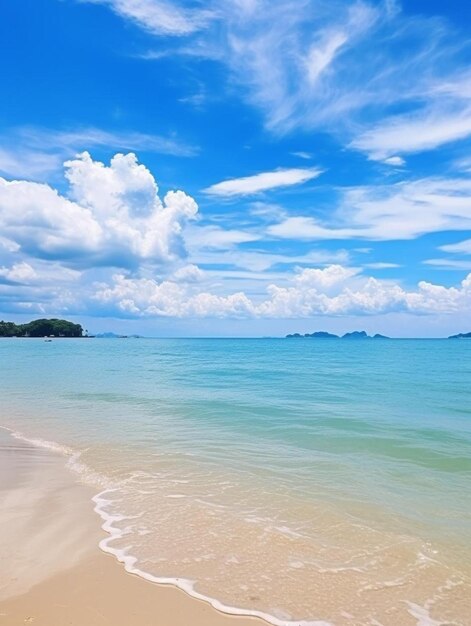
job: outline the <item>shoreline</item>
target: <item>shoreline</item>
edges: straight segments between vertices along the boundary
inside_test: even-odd
[[[63,457],[56,452],[16,439],[5,431],[0,437],[0,466],[2,470],[0,493],[5,504],[1,519],[0,552],[8,558],[9,570],[0,571],[0,624],[12,626],[33,622],[36,626],[59,626],[66,623],[72,626],[181,626],[262,626],[268,622],[255,617],[220,612],[207,601],[193,597],[173,583],[161,584],[145,580],[143,576],[130,575],[118,561],[98,548],[99,544],[112,538],[104,535],[92,506],[93,490],[77,481],[70,470],[64,471]]]
[[[97,494],[97,484],[92,487],[76,478],[88,467],[80,463],[80,452],[52,441],[29,438],[11,428],[0,426],[0,501],[7,503],[0,517],[0,552],[3,562],[11,565],[12,572],[0,571],[0,626],[14,626],[33,622],[39,626],[154,626],[281,626],[331,626],[335,623],[350,623],[354,626],[364,626],[353,615],[345,611],[341,613],[341,620],[306,619],[290,620],[246,608],[228,606],[217,600],[217,594],[206,596],[195,590],[193,581],[182,578],[160,578],[138,568],[136,557],[131,555],[132,545],[120,549],[107,545],[114,540],[122,538],[127,531],[112,525],[129,518],[108,513],[106,494],[116,490],[109,484]],[[407,626],[438,626],[444,622],[435,620],[430,613],[436,601],[435,595],[429,601],[419,603],[403,600],[407,608],[399,623],[391,613],[383,624]],[[461,585],[451,579],[437,588],[438,592]],[[378,592],[389,585],[379,583]],[[17,520],[28,522],[17,528]],[[8,590],[9,577],[14,588]],[[97,524],[97,514],[103,522]]]
[[[195,589],[195,582],[181,577],[162,577],[156,576],[136,567],[137,558],[121,550],[107,545],[115,539],[122,537],[122,531],[113,526],[113,521],[123,521],[122,515],[116,517],[107,513],[103,508],[108,502],[102,495],[115,491],[115,487],[108,486],[97,494],[95,488],[78,481],[75,476],[83,467],[80,462],[80,453],[67,446],[52,441],[29,437],[6,426],[0,426],[0,457],[3,450],[2,437],[18,441],[23,450],[35,451],[57,466],[56,472],[66,469],[65,475],[69,478],[67,488],[70,501],[76,503],[78,498],[81,502],[80,519],[88,517],[91,511],[93,519],[86,519],[90,534],[95,537],[93,542],[86,541],[74,546],[75,550],[90,552],[90,556],[97,552],[114,557],[116,567],[120,568],[124,575],[130,575],[156,587],[178,590],[191,600],[208,605],[217,615],[239,619],[240,626],[245,626],[253,623],[272,626],[332,626],[332,624],[323,620],[310,620],[300,619],[296,620],[282,619],[256,609],[242,608],[225,604],[216,598],[202,593]],[[68,562],[57,567],[66,570]],[[2,608],[2,598],[0,585],[0,611]],[[165,626],[173,626],[173,622],[167,621]],[[48,481],[54,480],[54,476],[48,475]],[[73,518],[69,523],[73,525],[77,519]],[[20,496],[19,500],[27,499],[27,496]],[[43,555],[38,553],[36,558],[41,559]],[[47,576],[38,581],[42,583]],[[97,522],[97,515],[102,523]],[[215,622],[215,626],[219,626],[219,622]],[[221,626],[225,626],[225,622],[221,622]]]

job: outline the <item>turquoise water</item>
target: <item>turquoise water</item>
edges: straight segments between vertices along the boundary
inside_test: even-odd
[[[471,609],[460,595],[467,589],[471,551],[471,342],[439,340],[342,341],[262,339],[258,340],[55,340],[13,339],[0,341],[1,424],[30,438],[57,442],[69,457],[69,466],[99,490],[113,488],[98,506],[104,518],[115,515],[118,531],[108,545],[119,557],[134,556],[133,566],[151,577],[187,580],[189,589],[235,608],[258,611],[284,623],[293,619],[338,624],[442,624],[465,624]],[[394,609],[389,618],[379,606],[386,602]],[[339,599],[331,599],[332,584],[339,587]],[[382,589],[370,597],[371,586],[378,583]]]

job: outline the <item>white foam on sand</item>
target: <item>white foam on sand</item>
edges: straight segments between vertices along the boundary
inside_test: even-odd
[[[62,445],[56,442],[46,440],[37,438],[31,438],[24,435],[20,432],[5,426],[0,426],[1,429],[7,431],[12,437],[16,439],[21,440],[34,446],[44,448],[53,451],[53,452],[67,456],[71,456],[75,453],[70,447]]]
[[[445,623],[434,619],[430,616],[429,608],[421,606],[417,604],[411,602],[407,602],[408,608],[409,613],[417,620],[417,626],[445,626]]]
[[[198,592],[195,588],[195,581],[176,577],[159,577],[140,569],[136,566],[138,559],[134,556],[127,553],[127,549],[117,549],[110,545],[113,541],[124,537],[124,532],[113,524],[130,518],[117,514],[110,514],[105,508],[114,502],[104,496],[118,490],[116,489],[106,489],[92,498],[95,503],[95,511],[103,520],[102,528],[109,535],[101,540],[99,546],[104,552],[112,554],[123,564],[126,571],[139,576],[148,581],[160,584],[176,586],[195,598],[207,602],[217,610],[227,614],[245,616],[258,617],[276,626],[333,626],[330,622],[315,620],[283,620],[262,611],[252,610],[229,606],[215,599]]]

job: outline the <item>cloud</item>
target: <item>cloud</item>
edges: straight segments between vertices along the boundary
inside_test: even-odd
[[[304,254],[285,254],[269,252],[261,250],[241,250],[237,248],[222,249],[200,248],[191,239],[188,245],[193,259],[198,263],[204,265],[225,266],[249,270],[256,273],[270,270],[275,267],[305,266],[314,264],[323,266],[335,263],[349,263],[349,258],[348,252],[344,250],[333,251],[320,249],[313,249]],[[266,280],[270,279],[267,274]]]
[[[34,127],[22,127],[12,129],[1,136],[2,146],[0,150],[0,172],[8,176],[14,176],[36,180],[43,180],[46,176],[59,170],[64,160],[85,149],[98,148],[128,150],[137,150],[148,151],[182,157],[192,157],[199,151],[196,147],[187,145],[174,138],[137,132],[113,132],[92,127],[59,130]]]
[[[348,61],[351,57],[351,51],[363,37],[369,33],[380,16],[380,11],[372,6],[362,2],[350,3],[342,1],[306,1],[294,11],[292,2],[284,0],[274,3],[263,0],[256,4],[250,12],[241,11],[232,3],[228,4],[223,23],[227,45],[222,61],[229,66],[233,80],[241,86],[247,100],[264,112],[267,127],[277,132],[285,132],[296,127],[310,128],[324,126],[333,119],[346,114],[360,105],[358,96],[352,88],[351,74],[353,65]],[[268,12],[271,20],[265,19]]]
[[[424,264],[446,270],[463,270],[467,271],[471,270],[471,258],[458,258],[454,257],[428,259],[424,261]],[[467,239],[460,242],[439,246],[439,250],[454,255],[467,257],[471,257],[471,239]]]
[[[463,178],[448,179],[440,178],[429,178],[415,181],[397,183],[392,185],[355,187],[342,190],[340,203],[327,222],[308,216],[292,216],[268,227],[267,232],[272,236],[284,239],[313,240],[333,239],[403,240],[416,238],[427,233],[446,231],[471,230],[471,180]]]
[[[79,0],[107,6],[116,14],[159,38],[159,48],[137,56],[149,59],[183,56],[187,59],[209,59],[224,65],[228,80],[244,100],[261,111],[266,127],[278,135],[300,129],[333,133],[348,146],[395,167],[404,165],[402,155],[428,150],[471,136],[471,82],[467,66],[467,43],[444,19],[402,11],[399,3],[392,0],[369,1],[365,0],[302,0],[294,7],[293,0],[229,0],[223,3],[197,1],[186,7],[180,1],[126,0]],[[202,95],[198,93],[181,101],[199,103]],[[398,110],[407,111],[400,115],[392,114]]]
[[[197,266],[193,264],[189,264],[182,267],[178,269],[173,273],[172,278],[175,282],[190,283],[194,283],[202,281],[204,279],[205,273]]]
[[[311,153],[304,151],[294,151],[296,152],[291,152],[291,155],[298,157],[305,160],[310,160],[314,157],[313,156]]]
[[[70,309],[77,312],[83,309],[84,303],[88,297],[88,290],[81,281],[81,273],[63,266],[59,263],[36,260],[18,261],[0,267],[0,308],[3,313],[23,313],[45,315],[55,315],[68,313]],[[18,257],[15,253],[14,259]]]
[[[104,307],[112,305],[122,314],[133,316],[194,317],[247,317],[253,314],[253,305],[244,293],[237,293],[226,296],[220,296],[206,292],[188,293],[188,286],[169,281],[159,283],[154,280],[145,278],[131,279],[122,274],[115,274],[113,278],[113,285],[99,285],[93,299]]]
[[[39,261],[34,261],[33,264],[23,261],[12,264],[10,267],[6,266],[0,267],[0,278],[10,283],[15,283],[23,285],[36,285],[41,287],[48,283],[70,283],[79,280],[81,273],[75,270],[64,267],[57,263],[46,263]]]
[[[32,266],[25,262],[15,263],[12,267],[0,267],[0,281],[2,278],[15,283],[29,283],[37,277],[37,273],[35,271]]]
[[[5,148],[0,148],[0,172],[6,175],[13,176],[17,175],[34,179],[39,179],[53,171],[57,170],[62,161],[58,155],[40,152],[22,147],[18,145],[9,149]]]
[[[402,157],[398,156],[390,156],[392,157],[385,158],[383,162],[386,164],[391,165],[397,167],[401,167],[405,165],[405,161]]]
[[[446,252],[452,253],[463,254],[467,254],[465,255],[471,254],[471,239],[468,239],[457,243],[440,246],[440,249]]]
[[[372,160],[381,160],[394,165],[399,165],[403,163],[393,163],[390,159],[398,159],[394,156],[397,152],[404,153],[414,153],[434,149],[440,146],[471,136],[471,107],[467,107],[462,111],[451,111],[444,113],[433,111],[427,114],[422,111],[412,114],[389,118],[361,134],[351,142],[350,147],[367,153]]]
[[[17,131],[18,137],[29,145],[44,148],[51,148],[58,147],[64,150],[71,150],[76,151],[84,147],[101,147],[129,150],[136,150],[149,151],[177,156],[194,156],[197,152],[197,148],[187,145],[175,138],[164,136],[133,131],[112,131],[91,127],[76,128],[71,130],[55,130],[30,127],[23,127]]]
[[[471,273],[456,287],[447,287],[421,281],[415,290],[407,291],[397,284],[365,276],[355,269],[334,265],[323,269],[305,268],[293,276],[290,285],[282,287],[274,284],[268,286],[266,298],[258,303],[242,292],[221,296],[201,291],[195,292],[191,287],[168,281],[160,282],[150,279],[133,279],[121,274],[113,275],[113,283],[97,285],[97,290],[93,297],[102,307],[113,307],[121,313],[134,317],[224,317],[301,318],[322,315],[336,316],[351,315],[374,315],[400,311],[416,314],[448,314],[466,311],[471,304]]]
[[[323,171],[318,168],[282,168],[269,172],[265,172],[250,176],[228,180],[213,185],[203,190],[207,194],[216,196],[227,197],[250,195],[273,189],[300,184],[316,178],[321,175]]]
[[[234,229],[224,229],[218,226],[213,225],[199,226],[195,227],[189,227],[188,230],[190,245],[195,249],[223,250],[232,248],[238,244],[250,242],[260,239],[262,235],[258,233]]]
[[[266,316],[287,317],[309,317],[313,315],[383,314],[396,311],[404,311],[417,314],[448,313],[465,310],[471,302],[471,274],[457,287],[446,287],[421,281],[415,291],[406,291],[400,285],[357,274],[347,275],[344,268],[336,268],[335,272],[331,272],[331,267],[320,271],[331,273],[326,285],[319,284],[319,275],[303,269],[293,280],[293,286],[287,287],[269,286],[270,299],[259,305],[259,313]]]
[[[134,267],[144,260],[155,263],[166,263],[186,256],[182,230],[187,221],[195,218],[198,209],[195,201],[181,191],[169,191],[161,201],[155,180],[148,169],[139,164],[134,154],[116,154],[108,166],[92,159],[88,153],[84,153],[65,163],[67,179],[69,183],[68,197],[63,196],[50,186],[26,181],[10,181],[0,178],[0,225],[3,237],[17,246],[20,252],[43,259],[59,259],[79,266],[112,265],[119,267]]]
[[[307,78],[310,84],[315,84],[323,73],[334,60],[340,49],[345,45],[348,40],[347,34],[343,32],[333,32],[325,35],[322,41],[313,43],[309,49],[305,61],[305,65],[307,72]]]
[[[298,273],[295,279],[297,285],[301,288],[310,288],[322,291],[324,293],[328,292],[333,287],[337,288],[341,285],[345,285],[350,279],[358,274],[358,270],[355,268],[344,267],[340,265],[331,265],[323,269],[313,268],[306,268]]]
[[[210,59],[224,65],[229,82],[237,88],[241,98],[261,111],[267,128],[278,134],[300,129],[327,131],[336,135],[353,148],[366,153],[373,159],[383,160],[394,158],[389,164],[400,167],[397,155],[431,149],[470,136],[470,107],[471,93],[467,54],[469,43],[442,18],[402,10],[398,1],[386,0],[376,2],[364,0],[302,0],[294,5],[292,0],[269,0],[192,3],[189,10],[179,2],[144,0],[81,0],[106,5],[117,14],[156,36],[177,36],[181,44],[172,42],[139,56],[150,60],[183,55],[188,59]],[[407,111],[397,116],[397,110]]]
[[[212,16],[211,12],[206,9],[186,9],[173,2],[162,0],[157,1],[153,0],[78,0],[84,3],[102,4],[110,7],[117,15],[130,20],[143,29],[157,35],[183,36],[194,32],[204,27]]]
[[[393,269],[401,267],[402,266],[396,263],[386,262],[371,262],[373,263],[368,263],[364,264],[364,267],[371,269]]]
[[[432,266],[444,270],[458,270],[471,271],[471,260],[460,260],[445,258],[439,259],[428,259],[422,262],[426,265]]]

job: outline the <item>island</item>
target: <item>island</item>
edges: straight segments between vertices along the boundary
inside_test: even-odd
[[[467,332],[469,333],[461,333],[449,336],[448,339],[471,339],[471,332]]]
[[[82,326],[63,319],[51,318],[53,319],[39,319],[23,324],[17,324],[10,322],[0,321],[0,337],[84,337]]]
[[[298,333],[290,334],[286,335],[286,338],[304,338],[327,339],[343,339],[352,340],[375,339],[389,339],[389,337],[378,333],[373,336],[369,336],[365,331],[354,331],[346,333],[342,336],[336,335],[328,332],[322,331],[318,331],[311,333],[307,333],[303,335]]]

